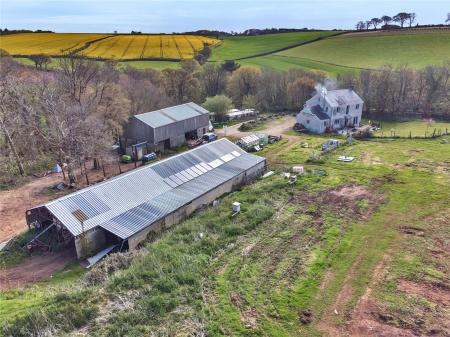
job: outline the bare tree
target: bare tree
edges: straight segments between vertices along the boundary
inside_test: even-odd
[[[412,24],[415,22],[416,18],[416,13],[412,12],[413,13],[409,13],[408,16],[409,23],[409,27],[412,27]]]
[[[233,100],[233,102],[237,107],[241,107],[243,99],[246,96],[253,95],[257,94],[258,82],[261,75],[261,70],[257,68],[251,67],[242,67],[237,70],[233,73],[229,79],[226,91]]]
[[[401,28],[403,28],[405,23],[409,18],[409,14],[405,12],[401,12],[399,13],[393,17],[393,21],[398,22],[400,24]]]
[[[377,29],[377,26],[383,22],[382,19],[378,18],[372,18],[370,21],[375,30]]]
[[[184,102],[198,99],[200,91],[200,82],[198,78],[200,66],[196,60],[185,60],[181,62],[181,69],[163,69],[163,80],[164,86],[169,97],[172,97],[177,104],[185,103]]]
[[[361,21],[359,21],[356,25],[356,29],[359,31],[361,31],[365,29],[366,29],[366,25],[365,22]]]
[[[209,97],[215,96],[220,94],[225,90],[227,78],[228,76],[227,72],[224,68],[219,65],[208,63],[210,64],[205,64],[202,68],[200,76],[202,87],[204,92],[204,96]]]
[[[365,26],[366,30],[369,30],[371,25],[372,25],[372,24],[371,20],[367,20],[366,22],[365,20]]]

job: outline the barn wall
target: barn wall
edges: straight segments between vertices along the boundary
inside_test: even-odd
[[[197,131],[200,129],[206,128],[208,131],[209,123],[209,114],[203,114],[205,115],[198,116],[181,121],[172,123],[155,129],[155,136],[154,143],[156,144],[167,139],[170,139],[172,144],[172,140],[173,138],[175,143],[175,138],[182,139],[183,143],[174,146],[182,145],[184,142],[185,133],[192,131]]]
[[[135,117],[132,117],[129,122],[126,126],[123,133],[124,137],[129,139],[133,139],[139,142],[144,141],[148,141],[152,145],[154,141],[154,129],[148,125],[144,123]]]
[[[84,233],[84,236],[80,235],[75,238],[75,245],[77,256],[80,260],[81,259],[88,257],[96,253],[105,247],[106,241],[105,230],[100,227],[96,227]]]
[[[157,233],[181,222],[184,220],[198,209],[205,205],[211,204],[215,200],[227,193],[246,183],[250,182],[261,176],[266,171],[266,162],[263,161],[235,177],[225,183],[206,193],[168,215],[163,219],[150,225],[146,228],[135,234],[128,239],[129,249],[135,249],[139,244],[147,238],[150,232],[155,232]]]

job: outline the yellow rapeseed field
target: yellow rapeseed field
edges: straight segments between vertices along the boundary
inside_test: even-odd
[[[86,49],[82,53],[87,56],[108,59],[134,59],[157,58],[164,58],[183,59],[192,58],[195,52],[203,47],[203,43],[214,44],[218,41],[212,38],[200,36],[188,35],[117,35],[92,44]]]
[[[0,36],[0,48],[4,49],[12,55],[24,55],[43,54],[56,56],[65,53],[76,51],[81,55],[94,58],[123,60],[124,59],[150,59],[154,58],[163,59],[188,59],[193,57],[195,52],[203,48],[204,43],[212,45],[219,41],[213,38],[193,35],[115,35],[99,34],[57,33],[26,33],[24,34],[17,34]]]
[[[21,34],[15,34],[0,36],[0,48],[5,50],[12,55],[31,55],[35,54],[60,55],[82,47],[88,42],[104,37],[109,36],[106,34],[90,34],[68,33],[25,33]]]

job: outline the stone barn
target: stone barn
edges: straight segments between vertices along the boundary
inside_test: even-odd
[[[162,109],[133,116],[129,121],[124,130],[123,136],[121,139],[121,147],[129,152],[132,145],[146,142],[149,150],[154,151],[167,149],[177,147],[184,144],[189,139],[196,139],[202,137],[203,134],[208,132],[209,128],[209,111],[194,103],[188,103]]]
[[[224,194],[261,176],[266,168],[266,159],[247,153],[227,139],[221,139],[164,160],[131,171],[34,208],[29,209],[26,214],[28,224],[42,231],[50,230],[57,232],[54,236],[69,238],[67,245],[72,245],[80,259],[92,256],[100,252],[108,252],[114,248],[133,249],[152,232],[157,232],[178,223],[201,207],[209,204]]]

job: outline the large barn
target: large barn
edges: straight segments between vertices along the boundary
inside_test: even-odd
[[[28,210],[26,214],[28,224],[42,230],[49,228],[54,232],[52,237],[65,238],[66,245],[72,245],[76,250],[78,258],[85,258],[119,245],[125,248],[133,249],[153,231],[158,231],[180,222],[201,206],[209,204],[225,193],[262,175],[266,167],[266,162],[264,158],[247,153],[226,139],[221,139],[153,164],[139,168],[98,184],[89,187],[34,208]]]
[[[152,151],[158,150],[162,150],[179,146],[185,143],[186,139],[199,138],[208,131],[209,125],[209,111],[194,103],[188,103],[162,109],[133,116],[130,120],[124,131],[122,141],[122,148],[126,148],[134,144],[146,142]]]

